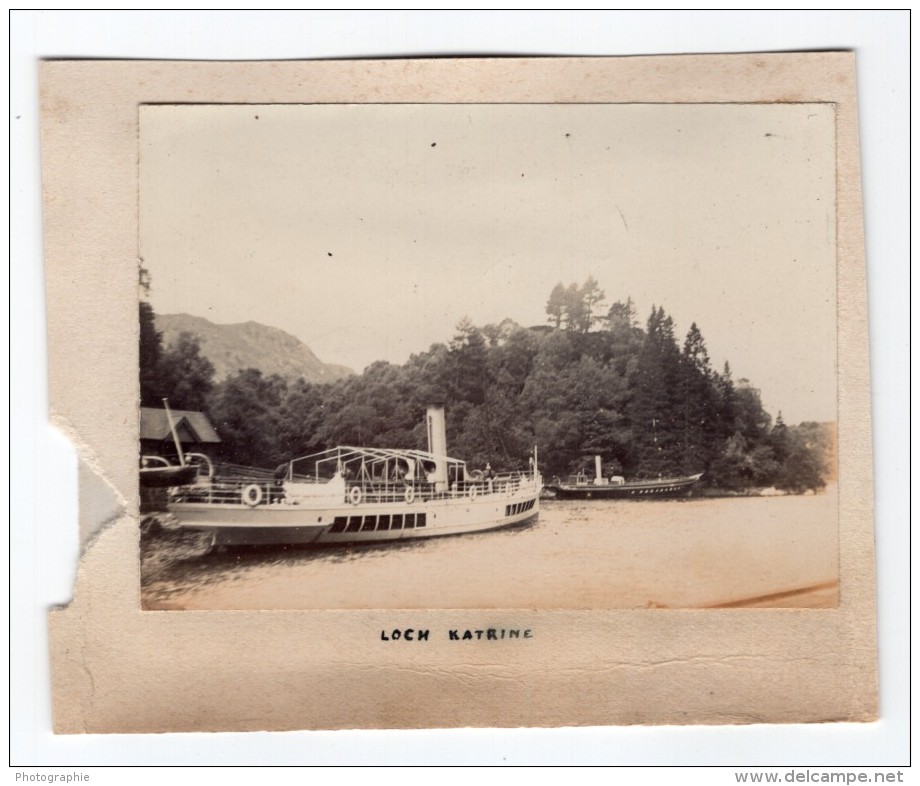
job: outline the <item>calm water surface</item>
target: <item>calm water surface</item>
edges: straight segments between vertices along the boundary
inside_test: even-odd
[[[199,540],[188,533],[156,532],[141,540],[142,598],[147,609],[285,609],[508,608],[553,609],[684,608],[734,605],[776,607],[832,607],[837,605],[837,500],[834,487],[818,495],[658,501],[544,501],[538,518],[512,528],[490,532],[380,545],[308,547],[250,547],[205,555]]]

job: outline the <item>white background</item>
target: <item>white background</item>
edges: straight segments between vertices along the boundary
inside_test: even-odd
[[[787,767],[891,767],[908,763],[909,492],[908,435],[909,262],[908,223],[909,17],[906,12],[338,12],[105,12],[19,11],[10,20],[11,247],[10,266],[11,468],[11,765],[25,768],[56,765],[72,770],[94,765],[517,764],[719,765]],[[76,556],[76,460],[66,440],[47,425],[37,68],[41,57],[269,59],[458,54],[599,55],[832,49],[856,49],[857,60],[871,323],[882,720],[878,723],[810,726],[386,732],[54,737],[51,733],[45,620],[47,606],[68,600]],[[730,771],[695,770],[663,776],[698,783],[736,782]],[[126,782],[115,770],[94,771],[90,784]],[[310,775],[274,771],[266,777],[299,782]],[[239,769],[220,775],[233,781],[262,776]],[[651,782],[651,769],[629,775],[630,782]],[[185,783],[208,774],[185,771],[177,778]],[[149,771],[150,782],[171,775]]]

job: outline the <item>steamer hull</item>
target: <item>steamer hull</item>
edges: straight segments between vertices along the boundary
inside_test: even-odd
[[[526,521],[539,512],[539,483],[533,480],[514,491],[477,494],[475,500],[459,496],[400,502],[368,502],[311,508],[300,505],[279,503],[256,508],[241,504],[210,505],[206,503],[175,503],[169,506],[177,522],[174,527],[208,533],[215,545],[310,544],[381,542],[462,534],[497,529]]]
[[[573,484],[555,483],[547,484],[546,488],[559,499],[640,499],[682,496],[688,494],[694,485],[698,482],[702,475],[698,474],[692,476],[652,481],[641,481],[625,483],[619,485],[611,484],[604,485],[587,483],[581,484]]]

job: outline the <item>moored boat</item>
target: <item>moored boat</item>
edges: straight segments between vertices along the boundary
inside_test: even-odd
[[[702,477],[702,473],[687,476],[627,481],[622,477],[614,476],[608,478],[603,476],[600,456],[595,456],[595,477],[591,479],[585,471],[571,476],[564,481],[557,478],[546,484],[546,490],[559,499],[612,499],[622,498],[639,499],[680,496],[689,493],[691,489]]]
[[[169,405],[168,401],[165,397],[163,400],[165,417],[175,446],[179,464],[173,464],[163,456],[155,455],[142,455],[140,459],[139,482],[142,489],[167,488],[181,486],[195,482],[199,473],[198,465],[189,461],[189,456],[199,454],[186,454],[183,449]],[[198,457],[208,461],[203,455]]]
[[[180,486],[194,482],[198,473],[198,467],[190,464],[174,465],[164,458],[159,456],[142,456],[139,472],[139,481],[142,488],[162,488]]]
[[[169,504],[173,527],[205,533],[215,545],[381,542],[483,531],[519,523],[538,514],[542,482],[534,455],[527,471],[500,474],[468,472],[466,462],[446,456],[446,433],[443,407],[431,407],[428,411],[429,450],[340,447],[291,460],[270,477],[214,477],[174,491]]]

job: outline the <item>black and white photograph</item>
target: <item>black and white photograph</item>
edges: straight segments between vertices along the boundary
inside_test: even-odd
[[[907,354],[909,26],[904,12],[579,11],[575,12],[12,11],[10,16],[11,264],[10,759],[18,780],[67,780],[155,779],[160,765],[180,784],[215,766],[227,782],[304,766],[609,766],[641,784],[677,776],[689,783],[899,778],[910,753]]]
[[[832,103],[270,104],[147,104],[139,107],[139,448],[141,601],[146,610],[835,608],[838,604],[836,106]]]

